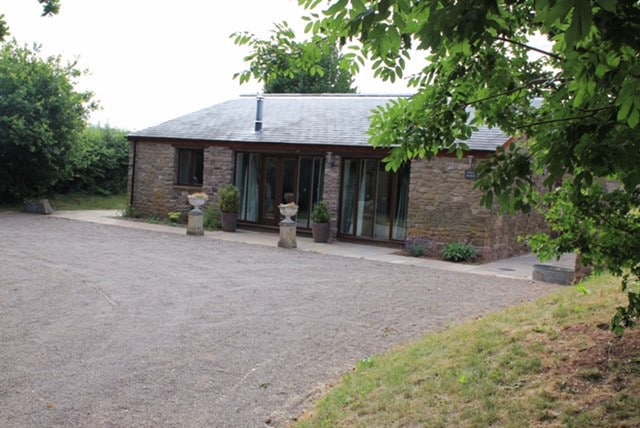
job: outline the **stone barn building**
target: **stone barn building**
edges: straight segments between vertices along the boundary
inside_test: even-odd
[[[479,161],[510,141],[509,137],[497,129],[481,128],[466,142],[470,149],[463,159],[443,154],[430,161],[414,160],[395,173],[386,171],[382,160],[389,151],[370,147],[367,136],[372,110],[398,97],[351,95],[266,95],[262,97],[240,97],[131,134],[128,138],[132,146],[129,179],[129,202],[139,213],[164,217],[170,211],[189,211],[187,194],[202,191],[210,196],[208,204],[216,205],[220,186],[234,183],[242,194],[238,226],[276,230],[281,219],[277,206],[291,195],[300,207],[296,218],[299,234],[309,232],[311,208],[320,200],[327,202],[332,215],[331,226],[333,239],[402,246],[419,241],[432,253],[437,253],[446,243],[463,242],[476,246],[485,261],[522,253],[524,248],[517,240],[518,236],[539,230],[539,219],[522,215],[511,217],[501,216],[480,206],[481,193],[474,189],[475,167]]]

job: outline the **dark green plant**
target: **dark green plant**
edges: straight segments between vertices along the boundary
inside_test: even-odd
[[[476,249],[472,246],[468,244],[459,242],[455,242],[447,245],[442,252],[442,256],[447,260],[457,262],[469,261],[475,259],[478,253]]]
[[[311,217],[312,222],[317,224],[326,223],[330,223],[330,213],[327,205],[324,201],[320,201],[314,206],[312,210]]]
[[[294,31],[284,22],[276,24],[271,36],[268,40],[262,40],[247,32],[237,32],[231,35],[236,45],[249,47],[252,52],[243,59],[250,65],[248,69],[234,75],[242,84],[253,78],[263,82],[265,93],[355,93],[357,89],[352,86],[354,80],[352,72],[342,66],[343,57],[337,47],[337,43],[327,44],[320,41],[309,41],[297,42]],[[301,59],[310,54],[313,58],[309,62]]]
[[[208,207],[204,210],[203,217],[203,226],[205,230],[209,231],[213,231],[221,229],[221,224],[220,209],[217,207]]]
[[[640,188],[630,193],[625,191],[621,186],[614,190],[608,188],[604,182],[594,182],[589,186],[577,186],[574,179],[566,179],[560,187],[542,196],[540,204],[545,207],[545,219],[551,230],[552,234],[539,234],[529,237],[529,246],[543,259],[551,259],[562,253],[573,251],[576,245],[584,246],[588,245],[588,251],[579,252],[579,259],[583,265],[593,267],[597,273],[606,270],[622,279],[622,289],[627,295],[628,303],[627,307],[618,307],[612,322],[612,330],[617,334],[622,334],[625,328],[634,326],[640,314]]]
[[[425,255],[426,251],[426,250],[425,246],[419,243],[414,243],[410,245],[407,249],[410,255],[414,257],[421,257]]]
[[[239,213],[240,197],[239,191],[237,187],[233,185],[225,185],[220,190],[220,197],[219,201],[220,211],[224,213]]]
[[[56,189],[62,193],[71,192],[82,192],[90,194],[103,195],[121,194],[126,190],[129,158],[129,144],[126,138],[127,131],[105,127],[97,127],[93,126],[84,130],[74,151],[71,164],[72,173],[70,178],[61,183]]]
[[[157,224],[160,222],[160,218],[157,214],[153,214],[149,217],[148,222],[151,224]]]
[[[76,91],[74,85],[82,72],[72,64],[64,64],[59,56],[42,59],[38,46],[33,48],[21,47],[15,42],[8,42],[0,47],[0,201],[17,201],[24,198],[42,196],[53,190],[56,185],[71,176],[80,135],[85,126],[86,117],[93,106],[90,93]]]

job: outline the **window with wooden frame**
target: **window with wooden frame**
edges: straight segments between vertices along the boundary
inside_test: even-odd
[[[203,153],[203,149],[178,149],[178,157],[177,180],[177,185],[196,186],[201,186],[203,181],[203,161],[204,157]]]

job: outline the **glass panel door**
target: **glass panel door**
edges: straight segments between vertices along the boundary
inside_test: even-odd
[[[385,170],[385,166],[380,160],[364,159],[359,160],[351,159],[345,159],[342,179],[342,198],[340,222],[340,234],[348,235],[377,240],[405,240],[409,177],[409,167],[401,168],[398,173],[390,173]]]
[[[297,159],[282,159],[283,163],[281,181],[282,183],[280,197],[279,196],[280,203],[296,202],[297,166]]]
[[[276,212],[279,217],[279,211],[277,211],[278,176],[278,159],[273,157],[266,157],[264,160],[264,174],[262,194],[262,221],[268,224],[273,224],[276,220]]]
[[[324,179],[324,158],[320,157],[301,157],[299,160],[297,202],[299,209],[296,218],[298,227],[305,228],[310,228],[311,224],[310,213],[318,201],[322,200],[322,196]]]
[[[236,158],[236,176],[235,181],[240,193],[240,208],[239,219],[244,221],[259,222],[259,214],[261,166],[261,155],[257,154],[239,153]]]
[[[391,206],[390,195],[392,189],[391,184],[391,175],[386,171],[383,163],[378,161],[378,172],[375,205],[375,224],[373,232],[373,238],[381,240],[389,240],[391,216],[390,210]]]
[[[265,156],[261,154],[251,153],[236,153],[235,183],[240,192],[240,220],[253,222],[266,225],[276,225],[281,221],[278,205],[292,201],[296,202],[299,206],[299,212],[296,218],[299,227],[310,228],[310,215],[312,208],[322,197],[324,181],[324,158],[319,156],[295,157]]]
[[[297,158],[264,157],[264,173],[262,195],[262,202],[263,200],[261,223],[268,225],[277,225],[281,219],[281,215],[278,206],[283,203],[296,200],[297,174]]]
[[[298,213],[296,217],[297,226],[305,228],[310,227],[310,214],[312,207],[313,190],[312,186],[313,182],[313,159],[311,158],[304,157],[300,159],[299,176],[299,182],[297,196],[297,203],[299,207]]]
[[[373,231],[375,207],[375,203],[377,176],[377,160],[364,160],[364,166],[361,170],[359,184],[357,220],[357,231],[356,236],[368,237],[372,237]]]
[[[397,171],[395,187],[396,186],[395,196],[397,200],[393,225],[392,235],[392,239],[399,240],[404,240],[406,237],[406,227],[408,207],[408,200],[410,172],[409,165],[406,165]]]
[[[354,234],[356,221],[355,217],[356,211],[355,207],[357,199],[356,199],[358,182],[357,181],[359,161],[346,159],[344,162],[344,166],[342,182],[342,196],[341,207],[340,230],[342,234],[352,235]]]

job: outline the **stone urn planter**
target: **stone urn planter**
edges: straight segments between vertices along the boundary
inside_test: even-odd
[[[203,220],[203,213],[200,207],[202,207],[208,199],[208,195],[202,192],[198,192],[187,196],[188,198],[189,204],[194,207],[188,214],[187,235],[200,236],[204,235]],[[172,213],[176,215],[180,213]]]
[[[193,206],[195,211],[201,211],[200,208],[201,207],[205,204],[209,196],[204,193],[198,192],[200,193],[196,193],[189,195],[188,196],[188,200],[189,204]]]
[[[291,218],[297,214],[299,207],[293,202],[286,204],[281,204],[278,206],[281,214],[286,218],[279,222],[280,232],[280,238],[278,242],[278,247],[287,248],[297,248],[296,233],[296,222]]]
[[[293,223],[295,222],[290,218],[297,214],[299,207],[294,203],[290,203],[288,204],[280,204],[279,207],[280,212],[285,218],[285,219],[281,221],[288,224]]]

